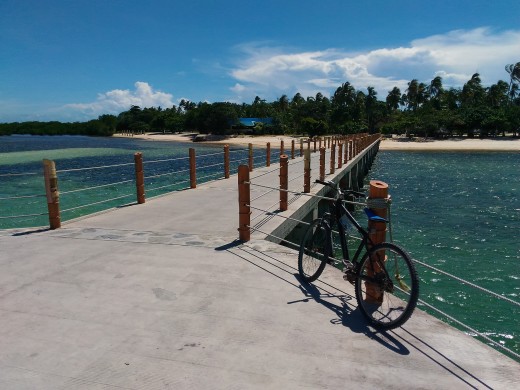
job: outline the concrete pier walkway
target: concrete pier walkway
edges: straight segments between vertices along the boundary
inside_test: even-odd
[[[237,180],[236,176],[187,190],[68,223],[56,230],[37,229],[0,231],[0,389],[371,389],[375,388],[394,389],[517,388],[519,384],[520,365],[486,345],[418,310],[402,328],[380,334],[368,327],[357,309],[353,290],[337,270],[329,267],[314,285],[303,284],[297,277],[297,253],[263,239],[265,235],[255,232],[250,242],[242,244],[237,241],[238,212]],[[271,167],[252,171],[256,182],[277,186],[279,173]],[[276,217],[265,220],[254,210],[252,218],[260,229],[274,231]],[[277,191],[255,201],[256,207],[265,209],[277,202]],[[292,179],[301,174],[300,160],[289,160]],[[290,182],[290,188],[301,190],[300,178]],[[252,187],[252,198],[268,190]],[[294,208],[302,197],[290,198]]]

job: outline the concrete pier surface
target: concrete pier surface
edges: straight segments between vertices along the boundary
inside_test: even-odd
[[[467,335],[418,310],[402,328],[381,333],[367,326],[356,306],[353,290],[338,270],[328,267],[320,279],[312,285],[303,284],[297,277],[297,252],[264,240],[264,235],[256,231],[248,243],[237,242],[238,210],[237,180],[235,176],[187,190],[67,223],[57,230],[35,229],[0,231],[0,389],[370,389],[377,388],[392,389],[519,388],[520,364]],[[271,167],[255,170],[250,176],[264,175],[253,181],[278,185],[278,172]],[[276,191],[254,202],[258,208],[271,207],[278,197]],[[270,218],[261,228],[273,231],[275,218]],[[295,159],[289,174],[297,177],[302,172],[292,168],[300,164]],[[267,191],[261,188],[252,188],[252,198]],[[302,190],[296,179],[289,184]]]

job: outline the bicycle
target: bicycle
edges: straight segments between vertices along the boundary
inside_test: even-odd
[[[362,313],[374,327],[384,330],[396,328],[404,324],[410,317],[416,306],[419,293],[419,282],[415,267],[408,253],[400,246],[387,242],[374,244],[367,230],[362,227],[345,206],[344,201],[347,195],[355,198],[366,197],[363,193],[350,190],[342,191],[338,184],[328,181],[316,180],[316,183],[328,186],[335,191],[334,199],[331,203],[331,210],[313,221],[307,229],[300,245],[298,260],[299,275],[306,283],[314,282],[322,273],[327,264],[344,264],[344,279],[355,285],[355,296]],[[346,236],[349,223],[355,228],[361,237],[361,241],[352,259],[350,259]],[[342,258],[338,260],[335,256],[332,236],[334,227],[337,227]],[[365,208],[368,219],[375,222],[388,224],[388,220],[376,215],[372,210]]]

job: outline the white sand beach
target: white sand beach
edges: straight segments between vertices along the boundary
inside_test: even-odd
[[[435,151],[513,151],[520,152],[520,138],[514,139],[510,137],[500,137],[492,139],[464,138],[454,138],[443,140],[422,139],[410,140],[405,138],[383,139],[380,148],[382,150]],[[299,142],[299,137],[292,137],[287,135],[257,136],[245,136],[225,137],[208,135],[202,143],[238,145],[245,145],[252,143],[254,147],[265,147],[269,141],[272,147],[278,146],[282,139],[286,147],[290,145],[293,139]],[[154,133],[145,133],[147,134],[135,135],[132,137],[153,141],[191,142],[197,134],[191,133],[170,134]],[[127,135],[117,134],[116,137],[130,137]]]

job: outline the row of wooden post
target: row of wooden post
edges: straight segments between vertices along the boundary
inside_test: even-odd
[[[324,157],[326,148],[332,148],[330,168],[330,173],[334,173],[335,161],[335,147],[339,147],[339,155],[344,155],[344,160],[338,160],[338,168],[342,167],[342,162],[350,160],[368,145],[370,137],[365,134],[346,136],[331,136],[323,138],[300,140],[300,156],[304,156],[304,192],[310,192],[310,164],[311,142],[313,143],[313,152],[317,152],[317,145],[320,151],[320,178],[325,178]],[[58,179],[54,161],[50,160],[43,160],[46,193],[50,228],[55,229],[61,227],[61,219],[59,201]],[[145,203],[145,193],[143,159],[142,153],[138,152],[134,154],[136,193],[137,204]],[[197,184],[196,173],[196,154],[194,148],[189,148],[190,188],[196,188]],[[229,145],[224,145],[224,176],[227,180],[230,176],[230,157]],[[250,142],[248,146],[248,170],[252,172],[254,167],[253,152],[253,146]],[[267,142],[266,155],[266,166],[269,167],[271,163],[271,144]],[[296,150],[295,140],[291,140],[290,158],[294,160]],[[289,158],[285,150],[284,140],[280,140],[280,155]],[[304,143],[308,145],[304,150]]]
[[[250,174],[253,169],[251,158],[248,165],[240,165],[238,169],[239,205],[239,239],[243,241],[250,241]],[[334,174],[336,167],[336,145],[338,145],[337,168],[340,169],[345,164],[356,156],[363,150],[379,138],[378,134],[369,136],[367,135],[353,139],[345,138],[340,142],[330,144],[331,151],[330,156],[330,167],[329,174]],[[281,153],[280,158],[279,209],[281,212],[287,210],[288,202],[288,155]],[[310,140],[308,140],[308,147],[304,151],[304,174],[303,193],[310,193],[311,175],[311,157]],[[325,180],[325,176],[326,144],[319,148],[320,155],[319,174],[320,180]],[[283,142],[281,145],[281,152],[283,151]],[[268,157],[269,155],[269,145],[268,147]]]

